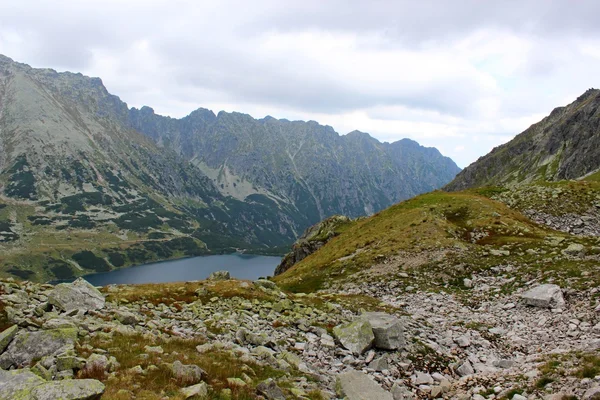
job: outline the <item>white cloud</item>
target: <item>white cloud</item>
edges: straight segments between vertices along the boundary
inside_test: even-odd
[[[0,3],[0,53],[35,66],[77,71],[102,78],[108,89],[132,106],[150,105],[159,113],[180,117],[199,107],[248,113],[259,118],[269,115],[279,118],[313,120],[333,126],[340,134],[359,129],[387,142],[407,137],[438,148],[463,167],[548,114],[555,107],[572,101],[589,87],[597,86],[597,71],[600,66],[600,27],[595,17],[600,11],[599,1],[549,2],[541,0],[490,2],[467,0],[453,2],[380,0],[371,2],[333,0],[326,2],[314,0],[280,2],[272,0],[242,1],[143,0],[74,1],[31,0]]]

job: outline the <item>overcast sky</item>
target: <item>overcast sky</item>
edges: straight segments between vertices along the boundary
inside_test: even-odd
[[[67,70],[101,77],[108,90],[132,106],[150,105],[158,113],[182,118],[198,107],[247,113],[259,119],[267,115],[279,118],[313,120],[329,125],[342,134],[358,129],[386,142],[408,137],[438,149],[464,167],[548,114],[556,106],[566,105],[590,87],[598,87],[600,64],[600,1],[510,1],[449,1],[255,0],[251,1],[101,0],[5,1],[0,2],[0,53],[33,66]]]

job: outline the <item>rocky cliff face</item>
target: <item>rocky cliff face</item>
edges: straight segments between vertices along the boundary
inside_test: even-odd
[[[279,120],[269,117],[257,120],[245,114],[220,112],[217,116],[208,110],[200,109],[180,120],[158,116],[148,106],[138,110],[133,108],[130,112],[131,126],[149,136],[159,145],[173,150],[201,168],[223,193],[242,199],[252,196],[265,196],[275,202],[292,204],[313,223],[335,214],[341,214],[355,217],[374,213],[396,202],[440,187],[451,180],[460,170],[450,159],[441,155],[436,149],[423,147],[408,139],[392,143],[381,143],[367,134],[355,131],[341,137],[332,128],[313,122]]]
[[[307,229],[303,234],[293,245],[291,251],[284,256],[281,262],[274,271],[274,275],[279,275],[291,268],[291,267],[319,249],[330,240],[339,234],[351,221],[348,217],[342,216],[332,216]]]
[[[542,181],[554,181],[579,178],[595,172],[600,168],[600,90],[590,89],[568,106],[555,108],[550,115],[532,126],[509,142],[496,148],[491,152],[463,170],[452,182],[445,187],[446,190],[460,190],[473,187]]]

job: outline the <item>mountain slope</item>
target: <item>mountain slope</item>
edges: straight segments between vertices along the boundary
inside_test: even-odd
[[[293,204],[314,223],[334,214],[342,214],[355,217],[376,212],[396,202],[440,187],[452,179],[460,170],[450,159],[441,155],[437,149],[422,147],[413,141],[406,139],[390,144],[381,143],[367,134],[355,131],[341,137],[332,128],[313,122],[278,120],[271,117],[257,120],[245,114],[220,112],[217,116],[208,110],[200,109],[180,120],[159,116],[146,106],[140,110],[132,109],[130,115],[132,127],[146,134],[161,146],[172,149],[202,168],[214,181],[223,193],[242,199],[253,193],[264,195],[279,203]]]
[[[490,153],[463,170],[445,189],[453,191],[474,187],[540,181],[556,181],[566,179],[577,179],[600,169],[600,90],[590,89],[569,105],[554,109],[550,115],[532,126],[509,142],[494,149]]]
[[[32,279],[60,278],[148,261],[173,257],[243,249],[267,250],[291,242],[308,221],[295,210],[276,206],[264,199],[253,198],[242,201],[221,194],[212,181],[197,168],[171,150],[158,148],[150,139],[127,126],[129,111],[125,103],[108,93],[100,80],[75,74],[35,69],[3,57],[0,61],[0,223],[0,271]]]

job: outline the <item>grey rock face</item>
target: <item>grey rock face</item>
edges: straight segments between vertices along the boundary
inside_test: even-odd
[[[5,371],[0,368],[0,400],[12,400],[17,399],[20,397],[27,396],[33,388],[46,382],[28,369]]]
[[[52,292],[48,295],[48,302],[59,309],[67,312],[78,309],[89,310],[97,310],[103,308],[105,303],[104,296],[93,286],[83,278],[79,278],[72,283],[62,283],[56,286]]]
[[[444,189],[452,191],[481,186],[490,186],[538,180],[554,181],[579,178],[600,168],[600,133],[595,127],[600,117],[600,90],[590,89],[569,105],[554,109],[548,117],[533,125],[506,144],[496,147],[488,154],[466,168]]]
[[[340,374],[337,378],[337,386],[339,389],[341,396],[349,400],[393,400],[393,397],[391,393],[386,391],[367,375],[358,371],[352,371]]]
[[[344,347],[356,354],[362,354],[371,347],[375,339],[372,327],[367,320],[360,318],[350,323],[339,325],[333,328],[333,332],[335,336]]]
[[[13,325],[0,333],[0,354],[2,353],[13,339],[17,333],[18,329],[18,326],[14,325]]]
[[[535,287],[522,294],[521,297],[524,303],[531,306],[546,308],[562,308],[566,305],[563,296],[562,291],[558,285],[552,284],[544,284]]]
[[[374,345],[377,348],[389,350],[395,350],[405,346],[405,342],[402,323],[399,319],[389,314],[381,312],[370,312],[362,314],[362,318],[366,319],[372,327],[373,333],[375,338]]]
[[[20,333],[12,340],[7,349],[0,357],[0,367],[6,369],[12,366],[20,366],[29,365],[32,360],[51,355],[55,355],[67,349],[72,348],[77,337],[77,329],[67,328],[65,329],[60,329]]]
[[[208,279],[211,280],[227,280],[231,279],[231,277],[229,271],[216,271],[211,273]]]

